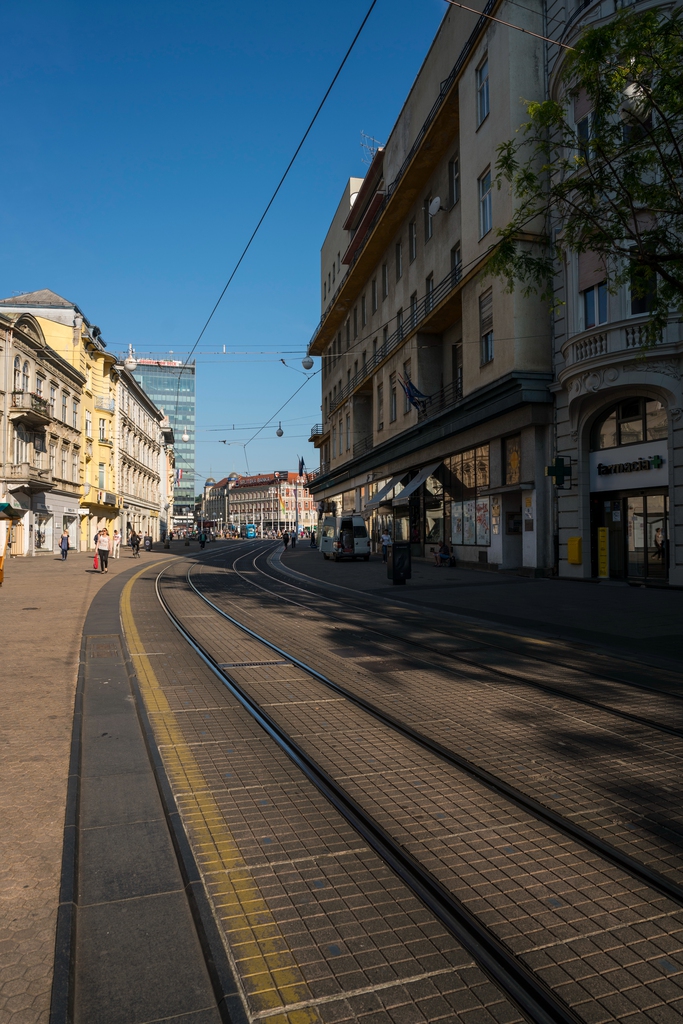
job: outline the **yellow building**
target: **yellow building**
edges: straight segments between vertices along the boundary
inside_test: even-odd
[[[117,358],[107,351],[98,327],[91,324],[76,305],[48,289],[44,289],[0,300],[0,309],[4,312],[31,313],[39,323],[47,343],[85,377],[86,382],[83,390],[80,428],[82,433],[81,449],[84,461],[83,494],[80,500],[80,550],[92,549],[95,533],[104,526],[113,534],[121,503],[119,483],[116,479],[114,452],[115,382],[114,368]]]

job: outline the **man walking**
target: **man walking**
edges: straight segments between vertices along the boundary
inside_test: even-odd
[[[289,533],[285,530],[282,535],[282,539],[284,546],[284,550],[286,551],[288,547],[289,543]]]
[[[383,563],[387,563],[388,559],[388,550],[392,543],[391,536],[386,529],[385,529],[381,536],[382,555],[382,559]]]

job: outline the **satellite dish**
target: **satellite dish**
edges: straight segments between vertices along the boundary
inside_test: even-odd
[[[441,199],[437,196],[432,199],[429,204],[428,208],[429,216],[434,217],[441,209]]]
[[[313,367],[314,363],[313,359],[308,354],[302,361],[302,365],[305,370],[309,370]]]

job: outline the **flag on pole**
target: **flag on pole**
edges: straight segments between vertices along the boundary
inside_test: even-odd
[[[420,392],[409,378],[404,378],[399,375],[399,381],[408,399],[410,404],[418,410],[424,413],[431,396],[427,396]]]

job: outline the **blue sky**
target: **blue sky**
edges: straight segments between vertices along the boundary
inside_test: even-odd
[[[5,127],[1,199],[0,291],[3,296],[49,287],[77,303],[116,352],[132,344],[139,353],[182,358],[192,346],[364,14],[370,0],[337,3],[188,3],[160,0],[85,3],[78,0],[4,0],[1,18],[4,58],[0,65]],[[245,442],[305,380],[278,360],[283,357],[297,369],[319,315],[319,250],[347,177],[364,174],[360,130],[385,141],[445,11],[443,0],[379,0],[347,65],[198,350],[197,467],[200,477],[246,471],[243,448],[219,444],[219,438]],[[318,376],[278,415],[286,435],[276,439],[274,423],[248,449],[250,472],[294,467],[298,453],[317,466],[317,453],[307,442],[309,425],[321,419]]]

